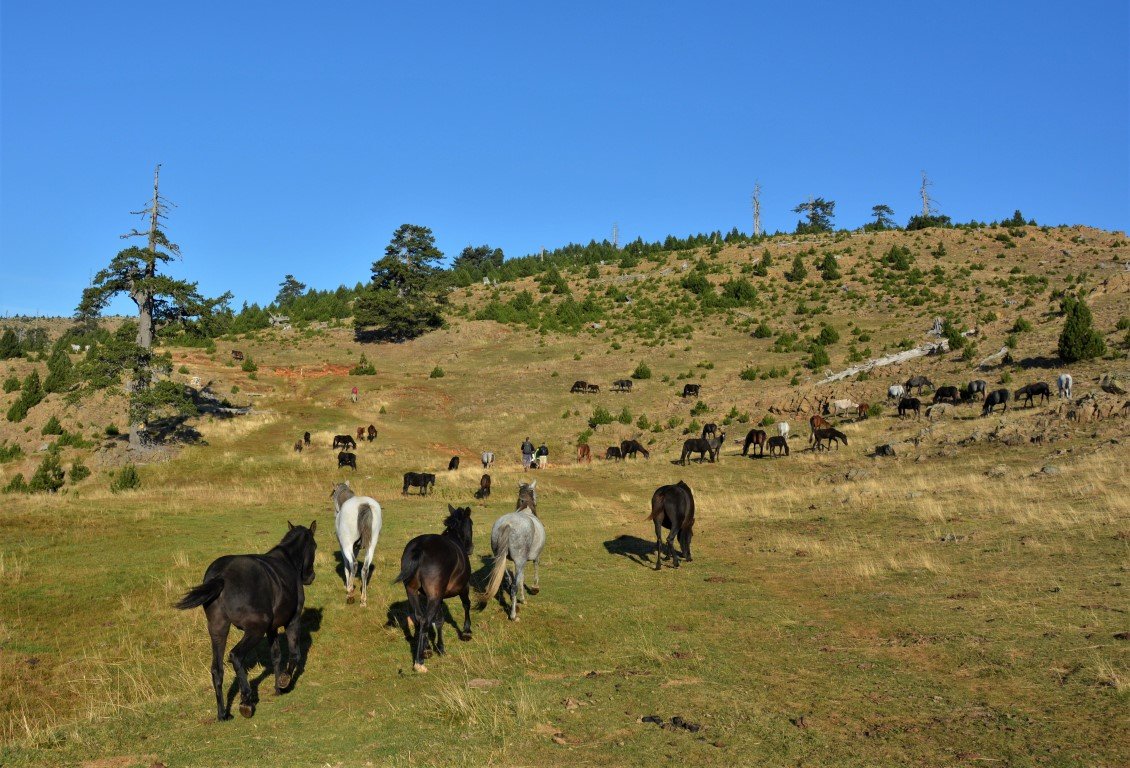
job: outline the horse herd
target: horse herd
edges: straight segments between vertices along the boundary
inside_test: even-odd
[[[181,610],[203,607],[212,648],[211,675],[219,721],[233,718],[223,691],[224,653],[232,624],[244,632],[227,657],[235,673],[240,697],[240,714],[251,718],[258,702],[247,677],[247,658],[263,638],[267,639],[276,694],[282,694],[292,685],[302,666],[301,627],[306,587],[314,582],[317,520],[307,527],[290,524],[281,542],[264,554],[225,555],[210,563],[200,584],[192,588],[174,605]],[[411,538],[403,548],[399,571],[392,583],[403,583],[409,608],[406,620],[416,673],[428,672],[424,660],[433,654],[445,655],[443,601],[458,596],[465,616],[457,637],[466,642],[472,639],[470,590],[473,571],[470,559],[474,551],[472,509],[449,505],[441,533],[424,533]],[[482,611],[508,581],[508,618],[517,621],[519,605],[540,591],[540,557],[546,542],[546,529],[537,511],[536,481],[519,484],[516,509],[496,519],[491,531],[492,565],[477,604]],[[356,495],[348,483],[337,483],[330,493],[335,512],[335,530],[341,552],[346,603],[352,605],[360,582],[360,606],[367,606],[369,581],[383,520],[381,505],[372,497]],[[656,532],[656,571],[667,558],[678,568],[680,558],[690,562],[695,509],[693,491],[682,481],[655,489],[648,518]],[[533,584],[525,584],[525,567],[533,562]],[[281,629],[288,647],[284,666]],[[508,560],[515,564],[512,574],[507,567]],[[670,531],[664,543],[663,529]]]
[[[1018,403],[1023,397],[1025,406],[1033,406],[1037,397],[1045,404],[1051,397],[1051,389],[1047,383],[1040,381],[1027,384],[1011,392],[1006,388],[1000,388],[989,392],[986,380],[978,379],[969,382],[964,388],[948,385],[935,388],[931,405],[947,404],[957,405],[974,401],[979,394],[982,401],[982,416],[989,416],[999,406],[1007,413],[1009,398]],[[920,395],[924,386],[934,387],[931,381],[924,376],[916,376],[908,380],[905,385],[892,385],[888,390],[888,400],[896,400],[899,418],[913,413],[917,419],[921,416],[922,400],[911,395],[913,387],[917,387]],[[1071,374],[1061,373],[1056,381],[1059,396],[1068,399],[1072,396],[1073,380]]]

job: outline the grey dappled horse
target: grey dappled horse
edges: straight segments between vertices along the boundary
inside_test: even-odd
[[[526,590],[535,595],[540,591],[539,569],[540,556],[546,540],[545,528],[536,514],[536,481],[527,485],[519,484],[519,509],[500,517],[492,527],[491,540],[494,562],[487,587],[481,600],[481,605],[485,606],[497,593],[507,572],[506,564],[508,558],[515,563],[514,573],[510,578],[510,601],[509,618],[516,621],[519,602],[524,603]],[[527,588],[524,583],[524,571],[526,563],[532,559],[534,563],[534,585]]]

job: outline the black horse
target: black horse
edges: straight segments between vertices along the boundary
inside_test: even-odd
[[[742,453],[743,456],[749,455],[749,449],[752,446],[758,449],[758,455],[763,456],[768,439],[767,432],[761,429],[753,429],[748,432],[744,442]]]
[[[1002,405],[1004,412],[1007,412],[1007,405],[1010,395],[1009,390],[1002,388],[989,393],[985,398],[982,411],[982,416],[986,416],[994,412],[995,406]]]
[[[311,443],[311,435],[309,431],[305,431],[303,437],[303,441],[306,446],[309,446]]]
[[[834,428],[828,428],[824,429],[819,429],[814,432],[815,441],[814,446],[815,450],[819,450],[824,449],[823,442],[827,440],[828,444],[827,449],[830,449],[832,444],[836,444],[837,450],[840,441],[846,446],[848,442],[847,436],[842,432]]]
[[[706,438],[710,435],[717,435],[718,427],[716,423],[706,423],[703,427],[701,437]]]
[[[344,449],[348,448],[351,449],[356,449],[356,441],[351,435],[334,435],[332,448],[335,449],[340,447]]]
[[[351,467],[356,472],[357,466],[355,453],[343,451],[338,453],[337,462],[338,469],[347,466]]]
[[[367,429],[367,440],[371,442],[377,439],[378,435],[378,431],[374,425],[370,424]]]
[[[967,401],[973,399],[979,393],[983,400],[986,395],[987,385],[987,381],[978,379],[970,381],[962,392],[962,399]]]
[[[240,712],[244,717],[253,717],[256,703],[248,680],[243,657],[256,646],[263,637],[267,637],[275,679],[275,693],[279,694],[289,687],[301,660],[300,638],[305,586],[310,585],[315,578],[314,565],[316,520],[307,528],[288,523],[289,529],[279,544],[265,554],[221,556],[207,568],[202,583],[185,594],[175,607],[183,610],[203,606],[212,646],[211,674],[217,705],[217,720],[224,721],[232,717],[223,695],[223,657],[231,624],[235,625],[245,633],[228,656],[236,675],[241,695]],[[282,650],[278,632],[284,626],[289,655],[285,669],[281,667]]]
[[[700,384],[686,384],[683,389],[682,395],[683,399],[692,396],[696,397],[700,395]]]
[[[921,401],[917,398],[911,397],[903,397],[898,404],[898,416],[901,418],[908,413],[913,411],[916,418],[920,418]]]
[[[435,474],[429,473],[407,472],[403,475],[403,481],[402,494],[407,494],[410,487],[417,487],[421,489],[421,495],[427,495],[430,487],[434,487],[436,479]]]
[[[1037,397],[1041,398],[1041,402],[1047,402],[1050,398],[1050,388],[1048,384],[1044,382],[1037,382],[1028,384],[1018,389],[1014,392],[1013,399],[1019,403],[1020,398],[1024,397],[1026,406],[1033,406],[1033,399]]]
[[[725,433],[721,432],[718,436],[709,439],[701,438],[692,438],[685,441],[679,461],[685,466],[690,453],[700,453],[699,464],[709,455],[710,463],[716,463],[721,446],[724,445]]]
[[[624,458],[624,454],[619,446],[609,446],[606,451],[605,458],[607,460],[620,460]]]
[[[450,460],[448,466],[448,471],[458,470],[460,462],[460,458],[457,456],[453,456]]]
[[[923,387],[934,387],[933,383],[925,376],[912,376],[904,385],[907,393],[911,394],[914,388],[918,388],[920,394]]]
[[[612,386],[612,392],[631,392],[633,387],[633,382],[629,379],[622,379],[613,381]]]
[[[444,656],[442,604],[447,597],[459,596],[463,606],[465,617],[463,629],[457,634],[461,640],[469,641],[471,637],[469,586],[471,573],[470,557],[473,553],[473,527],[470,508],[455,508],[449,505],[449,513],[444,522],[444,532],[440,534],[424,534],[409,541],[402,554],[400,572],[393,583],[403,583],[412,614],[409,620],[409,629],[414,622],[416,629],[414,668],[417,672],[428,672],[422,661],[431,655],[427,648],[431,628],[435,630],[435,651]]]
[[[769,449],[769,454],[771,458],[779,451],[783,452],[784,457],[789,455],[789,447],[787,441],[787,439],[783,436],[776,435],[769,438],[767,442]]]
[[[571,393],[587,393],[587,382],[580,380],[575,381],[570,390]]]
[[[655,570],[660,570],[664,547],[662,537],[662,529],[666,527],[670,531],[666,541],[667,557],[673,560],[673,566],[678,569],[680,553],[673,548],[673,539],[678,538],[682,556],[688,563],[693,560],[690,547],[693,531],[695,508],[693,493],[687,484],[680,480],[677,484],[658,487],[651,498],[651,512],[649,519],[653,521],[656,538],[656,559]]]
[[[955,386],[942,386],[937,389],[933,398],[933,403],[936,404],[946,401],[956,405],[961,398],[960,390]]]
[[[491,476],[488,474],[483,474],[480,480],[480,485],[475,494],[476,498],[481,499],[489,498],[491,491]]]
[[[639,442],[634,439],[622,441],[620,445],[621,455],[624,459],[636,457],[638,453],[643,455],[645,459],[650,459],[650,452]]]

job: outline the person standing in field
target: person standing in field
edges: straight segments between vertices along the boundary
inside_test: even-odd
[[[535,451],[534,447],[528,436],[521,445],[522,463],[524,470],[528,470],[532,464]]]
[[[351,400],[354,404],[358,401],[359,389],[357,386],[353,386],[351,392]]]
[[[538,469],[543,469],[547,466],[549,451],[544,442],[539,445],[536,451],[535,456]]]

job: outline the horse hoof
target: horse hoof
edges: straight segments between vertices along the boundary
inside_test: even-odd
[[[421,663],[414,663],[413,667],[415,672],[420,673],[427,673],[428,671],[427,667]]]
[[[291,678],[290,674],[284,673],[278,676],[276,682],[276,688],[280,691],[284,690],[290,686],[291,682]]]
[[[359,604],[361,608],[367,607],[367,599],[363,598],[362,598]]]
[[[229,712],[227,712],[222,715],[217,716],[217,720],[220,722],[228,721],[233,719],[233,715]]]
[[[540,587],[526,587],[526,591],[531,595],[537,595],[540,591]]]
[[[432,650],[428,649],[423,652],[422,657],[423,658],[428,659],[426,658],[431,658],[433,654]]]
[[[254,706],[249,704],[241,704],[239,708],[240,713],[243,717],[247,718],[251,718],[254,714]]]
[[[352,595],[347,595],[346,602],[347,604],[351,605],[354,603],[355,599],[356,598]]]
[[[464,642],[469,642],[472,638],[472,633],[468,632],[464,633],[460,632],[458,635],[459,639]]]

